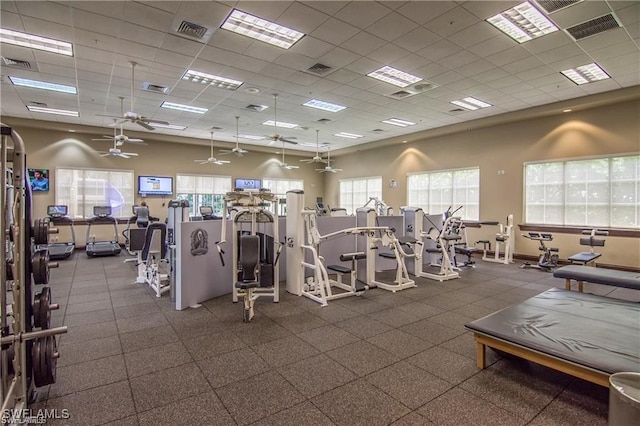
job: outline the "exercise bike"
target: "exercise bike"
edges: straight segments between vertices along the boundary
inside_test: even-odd
[[[546,272],[550,272],[558,266],[559,255],[557,254],[559,250],[558,248],[547,247],[545,243],[553,240],[552,234],[548,233],[529,232],[528,234],[520,234],[524,237],[535,241],[539,241],[540,245],[538,249],[542,252],[539,257],[537,265],[533,265],[527,262],[520,267],[523,269],[530,268],[534,268],[542,270]]]

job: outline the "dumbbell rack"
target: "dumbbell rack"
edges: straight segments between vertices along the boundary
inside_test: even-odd
[[[55,383],[55,374],[58,355],[56,336],[67,332],[67,326],[52,328],[50,311],[59,307],[51,303],[51,290],[46,286],[37,294],[32,305],[33,284],[47,284],[49,279],[49,268],[58,266],[49,262],[47,246],[49,235],[57,230],[50,228],[48,219],[40,219],[31,224],[31,192],[27,173],[25,148],[21,136],[10,127],[0,124],[1,135],[0,154],[0,199],[3,210],[0,215],[0,239],[5,243],[5,249],[0,251],[0,342],[1,366],[0,389],[2,397],[1,415],[10,412],[11,421],[18,422],[27,412],[28,404],[35,399],[37,387]]]

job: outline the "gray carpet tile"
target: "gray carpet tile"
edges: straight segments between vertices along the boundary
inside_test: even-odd
[[[138,415],[138,419],[140,426],[151,426],[164,425],[181,426],[204,425],[235,425],[235,423],[217,396],[212,390],[204,393],[176,401],[157,408],[142,412]]]
[[[420,320],[420,321],[409,324],[399,328],[402,331],[436,345],[446,341],[452,339],[465,332],[465,330],[462,325],[451,324],[451,327],[434,322],[431,318]]]
[[[328,351],[354,342],[359,340],[359,338],[348,332],[336,326],[330,324],[301,333],[297,336],[322,352]]]
[[[428,349],[413,356],[407,359],[408,362],[431,373],[432,374],[443,379],[452,384],[458,384],[472,376],[479,373],[475,360],[459,355],[439,346]]]
[[[421,415],[414,411],[410,413],[396,421],[391,424],[393,426],[429,426],[434,424]]]
[[[296,363],[287,365],[278,369],[279,373],[301,393],[307,398],[311,398],[325,392],[356,379],[356,375],[335,361],[322,353],[313,357],[302,360]]]
[[[127,375],[124,362],[123,356],[121,354],[59,368],[57,370],[57,381],[50,386],[49,394],[49,398],[65,395],[127,379]]]
[[[429,342],[397,329],[389,330],[391,331],[376,335],[365,340],[401,358],[406,358],[427,349],[433,345]]]
[[[255,426],[269,426],[273,425],[288,426],[313,425],[316,426],[331,426],[335,424],[309,401],[304,402],[266,417],[252,424]]]
[[[197,361],[199,367],[210,383],[215,389],[250,377],[270,370],[270,366],[250,348],[244,348],[239,350],[226,353]]]
[[[199,360],[215,356],[221,354],[238,350],[247,346],[244,342],[237,337],[232,331],[223,331],[210,334],[206,334],[183,340],[184,345],[192,356],[194,360]]]
[[[359,376],[363,376],[387,366],[399,361],[398,357],[366,341],[361,340],[354,343],[326,352],[327,355]]]
[[[272,367],[278,367],[296,362],[318,354],[318,350],[308,343],[296,336],[290,336],[284,338],[270,341],[252,346],[253,350]]]
[[[165,345],[179,340],[178,336],[170,325],[160,326],[161,327],[147,328],[132,332],[119,334],[123,351],[124,353],[157,346]]]
[[[98,359],[108,357],[122,353],[119,336],[111,336],[109,337],[101,338],[84,342],[70,343],[61,343],[58,348],[60,356],[57,362],[57,367],[63,367]]]
[[[370,317],[364,316],[359,316],[335,323],[336,326],[341,328],[356,336],[364,339],[370,337],[392,330],[393,328]]]
[[[172,367],[193,362],[193,359],[185,347],[181,342],[174,342],[163,345],[126,353],[125,352],[124,357],[129,377],[131,378],[166,369]]]

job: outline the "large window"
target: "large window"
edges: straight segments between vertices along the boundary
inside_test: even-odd
[[[432,214],[444,213],[450,206],[453,210],[463,206],[456,214],[467,220],[479,220],[479,186],[480,178],[479,167],[467,169],[451,170],[411,174],[407,176],[407,205],[422,208],[425,213]]]
[[[348,214],[354,214],[357,208],[363,207],[372,198],[376,198],[382,202],[382,177],[371,177],[352,179],[342,179],[339,181],[340,187],[340,205],[336,207],[346,208]]]
[[[93,217],[93,206],[112,206],[112,217],[130,217],[135,196],[134,181],[134,172],[130,170],[97,170],[87,169],[57,168],[55,180],[56,184],[55,199],[56,204],[68,206],[68,213],[71,218],[79,219]]]
[[[200,215],[199,206],[212,206],[214,214],[221,217],[223,213],[224,195],[232,189],[232,180],[230,176],[201,175],[181,174],[177,174],[176,179],[176,188],[177,198],[189,201],[190,216]]]
[[[264,178],[262,186],[268,189],[277,196],[279,200],[283,200],[279,203],[279,208],[278,215],[286,215],[286,204],[282,201],[286,201],[286,193],[291,190],[304,190],[304,181],[301,179],[284,179]],[[267,208],[274,213],[271,206]]]
[[[626,156],[525,164],[525,222],[539,224],[633,228],[640,228],[640,155]]]

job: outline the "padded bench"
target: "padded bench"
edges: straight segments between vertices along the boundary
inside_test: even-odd
[[[477,345],[477,366],[481,369],[486,367],[485,347],[490,347],[592,382],[605,387],[609,386],[609,375],[619,372],[640,372],[640,304],[586,293],[580,293],[554,288],[524,301],[464,325],[473,332]]]
[[[620,287],[632,289],[640,290],[640,273],[585,266],[577,265],[568,265],[557,269],[553,272],[553,276],[559,278],[565,278],[566,282],[565,287],[567,290],[571,290],[571,281],[574,280],[578,282],[578,290],[582,292],[584,282]]]

